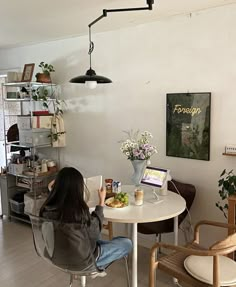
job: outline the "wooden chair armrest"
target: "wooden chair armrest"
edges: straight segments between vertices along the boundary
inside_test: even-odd
[[[209,256],[224,255],[230,253],[234,247],[229,247],[216,250],[202,249],[203,250],[196,249],[189,247],[173,245],[174,244],[169,244],[161,242],[154,244],[151,249],[151,257],[153,257],[153,255],[155,259],[155,253],[156,249],[160,247],[172,250],[177,251],[184,253],[188,255]]]
[[[200,231],[200,227],[203,225],[209,225],[217,227],[232,229],[236,230],[236,225],[232,224],[225,223],[213,221],[205,220],[201,220],[203,221],[199,221],[195,226],[194,231],[194,242],[199,243]]]
[[[207,253],[214,253],[214,252],[207,250],[200,250],[186,247],[182,246],[172,245],[174,244],[169,244],[161,242],[154,244],[151,249],[151,254],[155,256],[155,252],[159,247],[172,250],[177,251],[188,254],[189,255],[197,255],[206,256],[210,255]]]

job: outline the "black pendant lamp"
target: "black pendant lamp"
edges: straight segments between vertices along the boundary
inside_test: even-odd
[[[146,7],[129,8],[113,9],[108,9],[110,10],[105,9],[103,10],[103,14],[96,19],[88,25],[89,29],[89,50],[88,52],[90,60],[90,67],[87,71],[85,75],[78,76],[71,79],[70,82],[72,83],[85,84],[88,88],[92,89],[96,88],[97,84],[103,84],[112,83],[112,81],[108,78],[103,76],[97,75],[95,71],[92,69],[91,64],[91,55],[94,49],[94,44],[91,39],[91,26],[103,18],[107,16],[107,13],[114,12],[122,12],[142,10],[152,10],[152,5],[154,4],[154,0],[146,0],[148,6]]]
[[[97,75],[95,71],[92,69],[91,64],[91,55],[94,49],[94,44],[91,39],[91,27],[89,24],[89,51],[88,51],[90,62],[90,67],[87,71],[85,75],[78,76],[74,78],[71,79],[70,82],[73,83],[85,84],[88,88],[92,89],[96,88],[97,84],[104,84],[113,82],[110,79],[103,76]]]

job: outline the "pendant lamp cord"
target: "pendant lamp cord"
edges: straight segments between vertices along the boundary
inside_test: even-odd
[[[89,51],[88,52],[90,60],[90,70],[91,68],[91,55],[94,49],[94,44],[92,40],[91,39],[91,27],[89,27]]]

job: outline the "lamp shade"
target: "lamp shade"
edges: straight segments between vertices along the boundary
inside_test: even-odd
[[[96,72],[92,69],[90,68],[86,73],[85,75],[78,76],[70,80],[71,83],[79,83],[83,84],[89,81],[97,82],[99,84],[113,83],[112,82],[110,79],[103,76],[96,75]]]

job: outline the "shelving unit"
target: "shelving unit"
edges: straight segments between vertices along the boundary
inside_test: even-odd
[[[229,156],[236,156],[236,154],[230,153],[222,153],[222,155]]]
[[[50,181],[55,178],[57,172],[55,168],[48,172],[40,172],[35,168],[39,168],[37,157],[41,160],[45,158],[43,154],[50,154],[50,159],[56,161],[58,169],[60,164],[59,149],[54,147],[52,153],[52,146],[48,138],[51,136],[51,129],[43,128],[33,128],[33,121],[35,116],[34,111],[43,111],[42,101],[35,101],[33,98],[35,93],[41,89],[47,89],[51,98],[47,98],[48,102],[56,101],[57,96],[56,93],[57,85],[53,84],[40,83],[36,82],[18,82],[12,83],[2,84],[4,129],[5,133],[5,150],[7,174],[0,177],[2,201],[2,213],[9,218],[17,219],[28,223],[28,216],[22,211],[14,200],[17,194],[20,196],[24,194],[28,199],[28,196],[32,197],[30,204],[33,213],[37,213],[37,199],[47,195],[47,186]],[[29,119],[30,127],[26,129],[18,129],[19,139],[15,133],[15,138],[13,141],[8,139],[9,128],[19,120],[19,116],[25,116]],[[10,89],[12,94],[17,98],[8,98],[8,89]],[[10,111],[8,104],[15,105],[14,112]],[[23,137],[24,132],[27,136]]]

